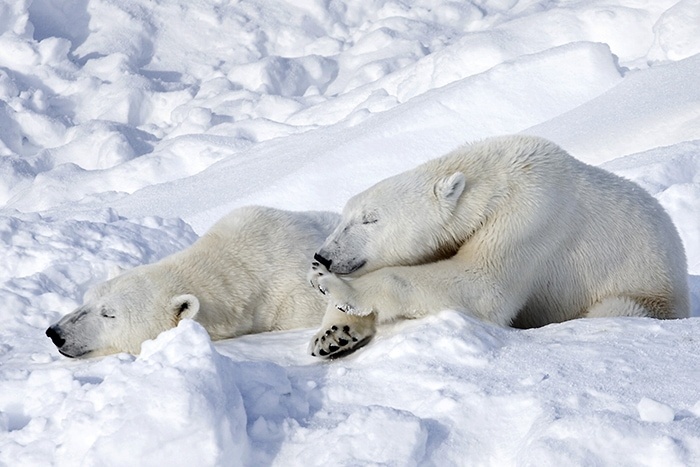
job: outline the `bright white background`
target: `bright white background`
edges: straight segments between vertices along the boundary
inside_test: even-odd
[[[144,345],[142,354],[78,361],[61,358],[43,333],[47,326],[80,304],[85,288],[106,278],[111,269],[152,262],[189,244],[221,216],[239,205],[262,204],[295,210],[340,210],[349,197],[379,180],[437,156],[466,141],[517,131],[549,137],[579,159],[633,179],[658,198],[673,218],[686,246],[694,316],[700,316],[700,8],[699,0],[494,1],[395,0],[196,0],[0,0],[0,465],[396,465],[700,465],[700,319],[663,322],[645,319],[580,320],[529,331],[494,328],[449,310],[423,320],[386,326],[370,345],[347,358],[326,363],[305,355],[311,329],[244,337],[212,345],[202,328],[190,321]]]

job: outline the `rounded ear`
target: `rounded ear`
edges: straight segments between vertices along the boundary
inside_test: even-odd
[[[175,296],[171,301],[171,308],[178,321],[184,319],[188,318],[192,319],[197,315],[200,305],[199,301],[196,296],[189,294],[182,294],[184,295]]]
[[[440,202],[450,207],[454,207],[464,190],[466,185],[466,178],[462,172],[456,172],[450,176],[442,179],[437,182],[434,188],[435,194]]]

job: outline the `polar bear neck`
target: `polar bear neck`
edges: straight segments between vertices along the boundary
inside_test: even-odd
[[[462,194],[451,212],[445,213],[443,237],[440,242],[441,248],[447,251],[456,250],[470,238],[476,230],[483,226],[498,209],[499,205],[508,194],[508,171],[504,170],[497,157],[482,151],[474,151],[472,147],[466,146],[444,156],[426,163],[424,173],[430,173],[429,183],[433,186],[440,181],[460,172],[465,176],[466,184]]]
[[[543,139],[526,136],[518,137],[497,137],[462,146],[442,157],[429,161],[416,169],[423,173],[430,174],[428,182],[433,185],[459,171],[466,177],[466,186],[454,209],[445,219],[443,232],[439,242],[441,250],[454,253],[458,249],[479,231],[487,234],[487,227],[493,218],[504,215],[501,211],[514,203],[513,199],[517,199],[516,203],[532,202],[538,198],[537,190],[541,183],[540,178],[553,171],[552,165],[559,165],[550,155],[562,152],[555,144]],[[540,170],[543,165],[547,165],[547,171]]]
[[[190,248],[162,260],[160,265],[168,271],[168,288],[173,295],[188,294],[196,295],[200,303],[200,309],[195,319],[209,331],[213,338],[230,337],[231,329],[235,329],[238,335],[252,332],[255,324],[249,309],[255,301],[255,286],[247,289],[236,286],[238,281],[245,281],[244,276],[250,275],[238,262],[223,258],[230,255],[225,251],[218,255],[211,255],[197,248]],[[212,270],[229,271],[229,274],[212,275],[206,272]],[[224,262],[226,267],[213,265],[212,262]],[[199,242],[210,240],[204,236]],[[227,318],[222,320],[222,315]]]

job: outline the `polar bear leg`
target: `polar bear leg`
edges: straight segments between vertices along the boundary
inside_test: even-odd
[[[595,304],[584,313],[583,317],[588,318],[611,317],[649,317],[651,315],[647,309],[632,299],[625,297],[608,297]]]
[[[374,311],[370,308],[360,308],[357,304],[355,289],[347,282],[347,280],[329,272],[325,266],[316,261],[314,261],[307,277],[312,287],[316,289],[324,295],[329,296],[329,307],[334,308],[350,315],[361,316],[365,316],[369,315]]]
[[[312,356],[329,357],[335,357],[344,355],[359,348],[368,343],[376,332],[376,316],[372,314],[367,316],[354,316],[343,312],[330,305],[324,316],[320,330],[313,337],[309,345],[309,352]]]

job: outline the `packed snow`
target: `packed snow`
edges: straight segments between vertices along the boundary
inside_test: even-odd
[[[700,1],[574,0],[475,0],[468,2],[436,0],[199,0],[0,0],[0,431],[0,466],[187,465],[700,465]],[[425,319],[387,324],[368,346],[345,358],[322,362],[305,353],[312,329],[261,334],[213,343],[201,326],[190,320],[144,344],[141,353],[73,361],[60,356],[43,330],[79,305],[86,289],[119,269],[151,262],[187,246],[223,215],[239,205],[259,204],[294,210],[341,210],[347,199],[375,182],[440,155],[466,141],[517,132],[546,136],[580,159],[632,179],[654,195],[671,214],[687,249],[693,318],[671,321],[626,318],[571,321],[530,330],[496,328],[450,309]]]

